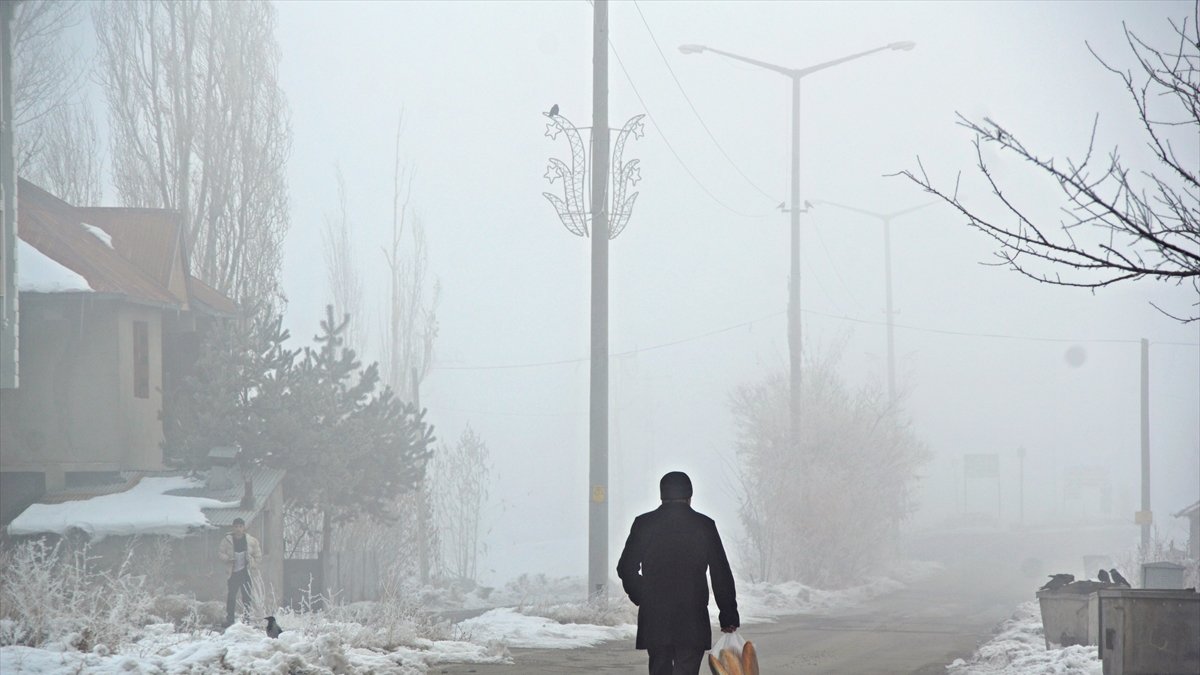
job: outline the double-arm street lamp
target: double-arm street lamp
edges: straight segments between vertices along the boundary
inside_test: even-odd
[[[778,73],[790,79],[792,87],[792,119],[790,212],[791,228],[791,260],[789,284],[788,329],[790,372],[790,387],[789,410],[791,441],[794,449],[798,449],[799,442],[801,397],[800,267],[799,236],[800,199],[799,142],[800,83],[803,78],[816,72],[881,51],[890,50],[911,50],[916,43],[904,41],[891,43],[887,45],[804,68],[788,68],[701,45],[683,45],[678,49],[685,54],[711,52]]]
[[[895,386],[893,301],[890,238],[890,221],[896,218],[933,205],[940,202],[931,202],[889,213],[880,213],[856,207],[825,200],[815,200],[816,204],[828,205],[847,210],[878,219],[882,222],[884,235],[886,315],[888,401],[890,409],[895,410],[896,402]]]

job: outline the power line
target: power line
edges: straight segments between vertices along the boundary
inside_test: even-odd
[[[633,349],[615,353],[610,353],[610,357],[624,357],[677,345],[745,327],[785,314],[785,312],[776,312],[759,318],[684,338],[647,347]],[[528,368],[561,365],[588,362],[590,357],[516,364],[470,366],[433,366],[433,370],[491,370]]]
[[[683,169],[702,191],[716,203],[730,212],[743,217],[752,218],[762,218],[770,214],[752,214],[741,211],[729,205],[716,196],[696,175],[683,160],[664,132],[661,126],[651,112],[610,39],[609,46],[636,97],[668,149]]]
[[[1141,339],[1091,338],[1062,338],[962,331],[898,324],[893,327],[920,332],[965,337],[1014,340],[1051,343],[1139,344]],[[755,319],[671,341],[610,354],[610,358],[625,357],[666,348],[702,339],[748,326],[781,316],[787,312],[776,312]],[[537,362],[491,365],[434,365],[433,370],[445,370],[468,371],[520,369],[582,363],[588,362],[590,357],[576,358]],[[866,325],[886,326],[886,322],[828,313],[802,308],[801,313]],[[1200,343],[1165,341],[1152,341],[1153,345],[1190,347],[1200,349]]]
[[[634,5],[654,45],[676,85],[704,130],[717,148],[739,175],[753,188],[773,203],[778,202],[778,196],[770,194],[762,189],[745,174],[720,143],[703,119],[678,78],[670,63],[667,59],[639,5],[635,0]]]

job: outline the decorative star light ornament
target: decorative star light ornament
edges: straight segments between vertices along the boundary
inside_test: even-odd
[[[571,165],[555,158],[549,159],[544,177],[552,184],[561,177],[563,185],[561,196],[547,191],[542,194],[551,203],[566,229],[577,236],[588,237],[591,220],[591,210],[586,197],[588,189],[587,175],[588,171],[587,151],[590,144],[585,144],[578,128],[560,114],[543,113],[548,119],[545,136],[553,140],[561,133],[567,138],[571,152]],[[625,145],[630,136],[637,140],[645,135],[643,115],[639,114],[629,119],[615,135],[610,166],[610,202],[607,206],[609,215],[609,239],[615,239],[627,225],[639,193],[630,189],[641,181],[640,160],[634,159],[626,161],[624,157]]]

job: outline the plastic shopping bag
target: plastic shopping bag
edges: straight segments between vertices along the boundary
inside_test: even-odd
[[[744,640],[737,631],[730,633],[723,633],[713,646],[708,656],[708,661],[712,675],[759,675],[759,670],[756,650],[752,642]]]

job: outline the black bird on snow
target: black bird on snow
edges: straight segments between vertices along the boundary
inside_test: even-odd
[[[549,111],[548,115],[551,117],[556,117],[559,113],[559,104],[553,104]]]
[[[1056,590],[1074,581],[1074,574],[1067,574],[1061,573],[1059,574],[1050,575],[1050,581],[1049,581],[1037,590]]]
[[[1109,572],[1103,569],[1099,569],[1098,574],[1098,578],[1100,582],[1105,583],[1112,583]]]
[[[1132,586],[1128,581],[1115,567],[1110,570],[1111,580],[1113,583],[1127,587],[1127,588]]]
[[[274,639],[279,637],[283,630],[276,621],[275,616],[269,616],[265,618],[267,623],[266,628],[266,632],[269,637]]]

